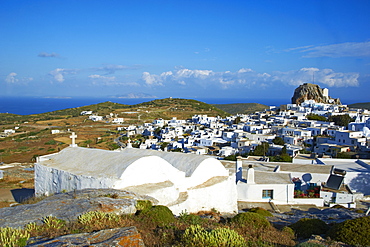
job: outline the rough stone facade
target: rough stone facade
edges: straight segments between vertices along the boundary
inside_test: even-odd
[[[340,105],[341,103],[339,98],[335,99],[332,98],[328,96],[328,97],[324,96],[324,94],[323,89],[319,86],[315,84],[308,83],[304,83],[304,84],[295,89],[294,94],[291,100],[292,104],[296,104],[298,105],[305,101],[306,100],[315,100],[315,102],[320,103],[332,104],[336,104]]]
[[[63,236],[53,239],[45,241],[37,242],[26,246],[112,246],[135,247],[143,247],[145,246],[140,234],[135,227],[126,227],[124,228],[119,228],[102,230],[97,232],[89,233],[84,233],[67,235]]]

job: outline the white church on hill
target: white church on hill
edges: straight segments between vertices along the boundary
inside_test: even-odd
[[[234,177],[229,177],[229,172],[218,159],[200,155],[137,149],[133,148],[126,148],[120,151],[111,151],[78,147],[74,143],[69,147],[57,153],[40,157],[35,165],[35,191],[36,195],[50,194],[87,188],[111,188],[135,192],[139,194],[148,195],[158,200],[158,204],[167,206],[177,215],[183,211],[192,212],[215,209],[221,212],[228,213],[237,213],[237,194]]]

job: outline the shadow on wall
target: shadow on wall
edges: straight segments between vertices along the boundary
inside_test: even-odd
[[[355,177],[350,181],[349,185],[351,189],[357,191],[355,192],[360,192],[364,194],[365,195],[370,195],[370,174],[368,173],[360,173],[359,175]]]
[[[312,180],[312,175],[309,173],[304,174],[302,175],[302,179],[305,183],[306,184],[302,185],[302,190],[306,190],[309,189],[310,185],[310,181]]]
[[[21,188],[23,189],[15,189],[11,190],[12,195],[15,201],[19,203],[21,203],[27,199],[33,197],[35,192],[35,190],[33,189]]]

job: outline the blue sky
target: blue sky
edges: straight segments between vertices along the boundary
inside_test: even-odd
[[[256,99],[290,99],[296,87],[305,82],[313,82],[329,89],[330,96],[353,102],[370,102],[370,1],[342,1],[338,0],[298,1],[252,1],[188,0],[178,1],[73,0],[0,0],[0,96],[79,97],[138,97],[221,98]]]

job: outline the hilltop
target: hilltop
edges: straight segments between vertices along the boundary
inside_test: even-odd
[[[213,116],[223,116],[230,115],[224,111],[219,109],[213,105],[202,102],[195,100],[190,99],[170,98],[166,98],[164,99],[159,99],[134,105],[133,104],[132,108],[146,109],[154,113],[154,112],[160,117],[165,119],[169,119],[173,117],[184,119],[191,118],[193,115],[198,114]]]
[[[226,116],[228,113],[215,107],[215,106],[191,99],[165,98],[133,105],[127,105],[108,101],[96,104],[78,107],[63,109],[44,113],[27,115],[23,115],[4,113],[0,113],[0,124],[7,124],[16,122],[33,121],[40,121],[74,117],[78,117],[82,111],[91,111],[102,116],[113,113],[121,115],[128,111],[130,112],[135,111],[140,112],[141,118],[143,120],[148,120],[159,118],[169,119],[175,117],[185,119],[190,118],[195,114],[207,114],[211,116]]]
[[[253,113],[257,111],[262,111],[269,108],[269,106],[257,103],[236,103],[232,104],[214,104],[212,105],[224,111],[234,115],[235,114],[248,114]]]
[[[336,104],[340,105],[341,103],[339,98],[335,99],[331,98],[328,94],[329,94],[329,92],[327,88],[322,89],[319,85],[314,84],[310,83],[304,83],[295,89],[294,94],[291,100],[292,105],[293,104],[297,104],[298,105],[307,100],[315,100],[315,102],[319,103],[332,104]]]
[[[370,110],[370,102],[366,102],[362,103],[356,103],[348,105],[348,107],[353,108],[365,109]]]

